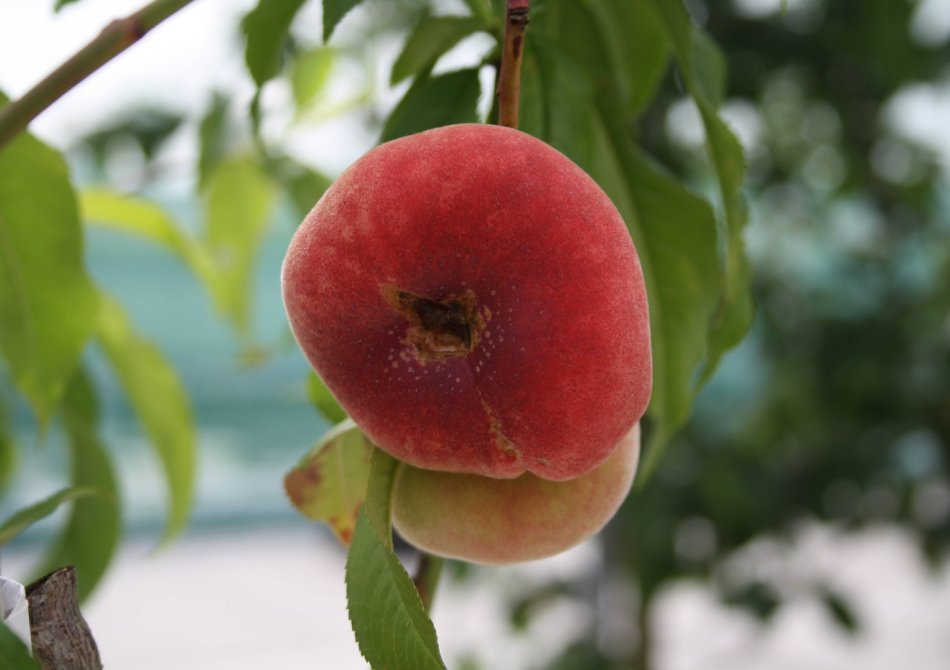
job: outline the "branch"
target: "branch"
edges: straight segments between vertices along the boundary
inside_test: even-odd
[[[102,665],[96,643],[87,624],[79,610],[75,569],[71,566],[56,571],[27,586],[27,597],[29,605],[33,654],[41,670],[101,670]]]
[[[62,96],[114,57],[139,40],[155,26],[193,1],[191,0],[153,0],[152,2],[126,18],[114,20],[103,29],[99,35],[20,98],[0,109],[0,149],[26,129],[30,122]]]
[[[498,89],[499,101],[499,125],[517,128],[520,99],[521,70],[523,57],[524,37],[530,6],[530,0],[507,0],[507,8],[504,39]]]
[[[431,608],[432,601],[439,581],[442,566],[444,562],[442,558],[420,551],[420,555],[419,560],[413,580],[423,605],[427,613]]]

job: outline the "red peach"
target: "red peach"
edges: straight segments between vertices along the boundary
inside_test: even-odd
[[[291,328],[311,364],[344,408],[376,445],[402,461],[423,468],[509,478],[529,472],[550,480],[574,479],[600,465],[646,410],[651,388],[649,320],[641,268],[630,235],[612,202],[589,176],[557,150],[526,134],[500,126],[464,124],[427,131],[381,145],[360,158],[326,192],[296,232],[284,262],[281,285]]]
[[[612,517],[628,493],[635,474],[639,451],[639,428],[638,424],[621,442],[604,463],[582,477],[560,482],[548,481],[527,473],[515,479],[498,479],[475,475],[432,471],[402,465],[396,477],[393,495],[393,524],[402,536],[415,546],[432,554],[486,564],[505,564],[545,558],[569,549],[598,532]]]

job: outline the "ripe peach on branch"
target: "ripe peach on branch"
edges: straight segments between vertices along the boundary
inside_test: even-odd
[[[642,416],[651,392],[651,366],[648,308],[639,261],[627,229],[610,200],[589,176],[555,149],[515,129],[465,123],[423,132],[376,147],[351,166],[318,202],[295,234],[282,269],[283,294],[292,329],[306,356],[344,408],[380,449],[417,468],[510,479],[528,473],[550,481],[570,480],[589,473],[605,461]]]

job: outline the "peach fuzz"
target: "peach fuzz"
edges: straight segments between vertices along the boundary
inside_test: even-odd
[[[582,477],[557,483],[527,473],[515,479],[497,479],[475,475],[430,471],[402,465],[395,481],[392,512],[394,526],[409,543],[432,554],[484,564],[507,564],[544,558],[563,552],[595,534],[611,519],[629,491],[635,474],[639,452],[639,428],[638,424],[621,442],[604,463]]]
[[[652,387],[649,318],[641,268],[630,235],[612,202],[589,176],[557,150],[517,130],[492,125],[464,124],[427,131],[381,145],[360,158],[329,189],[304,220],[291,242],[282,271],[283,296],[291,327],[308,360],[344,408],[377,446],[404,462],[422,468],[510,479],[528,472],[549,480],[573,480],[602,464],[645,411]]]

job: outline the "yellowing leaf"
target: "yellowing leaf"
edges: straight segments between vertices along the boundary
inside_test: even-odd
[[[197,239],[177,226],[169,215],[161,206],[149,201],[102,188],[84,190],[80,195],[80,206],[83,217],[87,223],[138,236],[172,252],[207,286],[211,287],[216,280],[214,267],[210,255]]]
[[[343,544],[348,546],[352,537],[359,511],[365,496],[373,445],[352,420],[345,420],[327,433],[296,467],[285,476],[285,490],[292,503],[305,517],[328,524]]]

